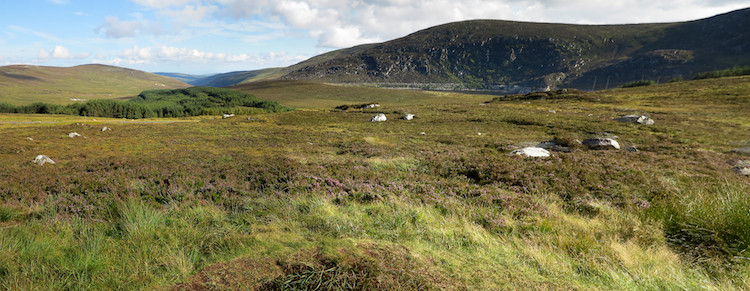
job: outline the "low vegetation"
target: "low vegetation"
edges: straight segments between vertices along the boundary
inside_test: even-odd
[[[0,284],[0,289],[250,289],[259,290],[326,289],[390,290],[439,289],[457,290],[540,289],[726,290],[750,288],[748,220],[750,180],[731,171],[734,161],[750,159],[731,150],[749,145],[750,77],[738,77],[681,82],[598,92],[563,91],[540,98],[497,98],[490,96],[362,88],[278,81],[250,90],[262,98],[303,108],[306,96],[310,109],[281,112],[256,112],[239,119],[193,118],[177,123],[117,123],[113,120],[89,121],[76,117],[0,114],[0,130],[6,142],[0,144]],[[554,152],[551,158],[539,159],[508,155],[511,150],[554,138],[574,147],[570,152]],[[615,136],[623,146],[636,146],[640,152],[595,151],[575,146],[577,140],[600,135]],[[642,126],[612,121],[617,116],[648,113],[657,124]],[[352,110],[335,110],[336,105],[378,102],[381,107]],[[30,163],[37,154],[49,155],[57,164],[40,166]],[[382,111],[390,118],[384,123],[369,123],[371,116]],[[146,94],[142,99],[157,102],[164,99],[180,98]],[[410,121],[392,118],[407,112],[418,117]],[[68,138],[72,130],[86,137]],[[104,124],[114,130],[101,133]]]
[[[635,87],[648,86],[655,85],[656,83],[656,81],[652,80],[637,80],[639,81],[634,81],[626,83],[622,85],[621,84],[621,88],[630,88]]]
[[[701,73],[697,75],[694,79],[698,80],[701,79],[717,78],[737,76],[750,75],[750,66],[736,66],[729,69],[717,70]]]
[[[67,114],[72,115],[136,119],[158,117],[182,117],[206,115],[220,115],[224,113],[243,114],[249,114],[259,112],[282,112],[292,110],[272,101],[261,100],[250,94],[229,89],[205,87],[193,87],[184,89],[144,91],[136,97],[127,101],[103,100],[94,100],[66,105],[39,103],[33,103],[29,105],[15,106],[5,103],[0,103],[0,112],[7,113]]]

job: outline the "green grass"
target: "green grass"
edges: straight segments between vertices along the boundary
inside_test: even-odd
[[[402,290],[410,289],[489,290],[505,289],[750,290],[747,237],[750,180],[731,171],[734,161],[750,159],[730,150],[750,145],[748,113],[750,78],[734,77],[585,93],[575,92],[543,100],[427,92],[403,91],[294,82],[272,82],[244,89],[259,97],[300,108],[291,112],[251,114],[230,119],[199,117],[135,122],[66,116],[0,114],[0,131],[6,142],[0,143],[0,283],[0,289],[327,289]],[[592,151],[578,147],[568,153],[554,153],[549,159],[531,159],[508,155],[513,149],[555,138],[572,142],[605,133],[640,149],[637,153]],[[616,122],[612,118],[634,113],[650,115],[657,123],[647,127]],[[340,111],[333,107],[378,101],[380,108]],[[30,163],[37,154],[49,155],[57,164],[40,166]],[[389,118],[384,124],[368,122],[375,112],[385,112]],[[411,122],[396,118],[407,111],[417,115]],[[86,138],[67,138],[73,130]],[[114,130],[100,132],[105,125]]]

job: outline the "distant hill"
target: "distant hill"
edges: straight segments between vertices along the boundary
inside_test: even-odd
[[[201,78],[187,83],[197,86],[223,87],[255,81],[274,79],[284,75],[284,68],[270,68],[268,69],[250,71],[239,71],[220,74]]]
[[[154,74],[167,77],[173,78],[188,84],[193,84],[191,83],[207,77],[210,75],[195,75],[179,73],[159,72],[154,72]]]
[[[18,105],[42,102],[61,104],[69,103],[84,99],[88,100],[97,99],[114,99],[122,97],[134,96],[145,90],[154,89],[172,89],[190,87],[186,83],[170,78],[146,72],[105,65],[95,65],[91,64],[72,67],[56,67],[21,65],[6,66],[0,67],[0,101]]]
[[[581,25],[484,20],[457,22],[429,28],[392,41],[339,50],[318,56],[285,69],[281,80],[314,80],[336,83],[377,83],[383,86],[444,89],[479,88],[512,91],[529,91],[559,87],[570,87],[588,90],[610,88],[633,80],[648,79],[664,81],[678,77],[691,78],[700,72],[750,64],[750,12],[749,8],[695,21],[670,23],[616,25]]]

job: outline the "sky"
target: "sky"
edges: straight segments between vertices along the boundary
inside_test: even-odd
[[[450,22],[474,19],[489,19],[580,24],[611,24],[665,22],[694,20],[749,7],[750,0],[615,0],[603,1],[581,0],[249,0],[0,0],[0,65],[22,64],[65,67],[93,63],[112,65],[151,72],[174,72],[194,74],[210,74],[288,66],[325,52],[366,43],[387,41],[433,26]]]

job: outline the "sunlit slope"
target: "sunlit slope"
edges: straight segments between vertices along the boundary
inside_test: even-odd
[[[186,83],[170,78],[141,71],[103,65],[84,65],[72,67],[54,67],[19,65],[0,67],[0,101],[18,105],[39,102],[64,104],[76,101],[70,99],[112,99],[136,95],[145,90],[156,89],[169,89],[190,87]]]

